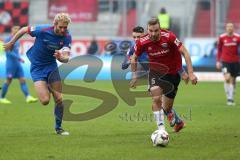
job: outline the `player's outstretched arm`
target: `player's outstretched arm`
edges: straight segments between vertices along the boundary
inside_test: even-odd
[[[197,84],[197,78],[193,71],[193,68],[191,60],[190,55],[185,47],[182,45],[179,49],[180,53],[184,56],[185,61],[187,65],[187,68],[190,80],[191,80],[192,84],[195,84],[193,85]]]
[[[130,59],[131,64],[132,78],[132,80],[130,82],[130,88],[136,88],[137,78],[137,71],[136,73],[137,69],[137,57],[134,53],[131,57],[131,61]]]
[[[7,50],[11,50],[13,47],[16,41],[22,37],[26,32],[27,34],[28,28],[29,27],[22,27],[13,37],[10,41],[4,44],[3,45],[4,49]]]

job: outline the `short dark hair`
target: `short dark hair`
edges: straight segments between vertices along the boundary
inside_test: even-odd
[[[154,25],[159,24],[159,28],[160,27],[160,23],[158,19],[159,18],[153,17],[152,19],[148,21],[148,25]]]
[[[135,32],[140,33],[144,33],[144,28],[140,26],[135,26],[137,27],[134,27],[132,31]]]

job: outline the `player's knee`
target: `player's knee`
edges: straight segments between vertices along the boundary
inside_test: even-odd
[[[49,103],[50,102],[46,100],[42,100],[42,102],[40,99],[42,105],[48,105]]]
[[[230,83],[231,79],[231,78],[230,74],[226,74],[224,77],[225,81],[228,83]]]
[[[18,82],[22,83],[26,83],[25,79],[23,78],[22,78],[18,80],[20,81]]]
[[[50,101],[50,98],[46,96],[47,97],[41,97],[40,100],[41,104],[44,105],[48,105]]]
[[[161,96],[153,96],[152,98],[154,103],[158,103],[157,104],[161,103]]]

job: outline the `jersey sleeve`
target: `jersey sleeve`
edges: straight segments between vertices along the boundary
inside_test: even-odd
[[[33,37],[38,37],[41,32],[44,28],[47,28],[51,26],[49,25],[39,25],[37,26],[28,26],[28,28],[27,33]]]
[[[129,48],[127,52],[123,62],[122,63],[122,70],[124,70],[128,68],[130,64],[130,58],[133,54],[135,50],[134,51],[134,46],[130,47],[132,48]]]
[[[132,46],[127,52],[127,56],[130,57],[132,56],[135,50],[134,51],[134,46]]]
[[[141,40],[137,40],[134,46],[134,50],[135,50],[134,54],[138,57],[142,54],[144,50],[143,51],[143,46],[140,41]]]
[[[170,32],[169,35],[169,39],[171,44],[179,49],[182,45],[182,42],[176,37],[174,33]]]

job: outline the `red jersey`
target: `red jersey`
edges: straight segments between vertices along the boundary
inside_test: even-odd
[[[240,43],[240,37],[239,35],[235,33],[231,36],[228,36],[225,32],[224,34],[220,35],[218,43],[217,61],[230,62],[237,62],[239,61],[238,52],[238,47]]]
[[[177,74],[179,70],[183,69],[182,68],[182,64],[181,53],[180,54],[179,49],[182,45],[182,41],[181,43],[172,32],[165,30],[161,30],[160,32],[161,36],[159,40],[158,41],[154,41],[150,40],[149,35],[150,34],[146,34],[142,36],[141,37],[136,43],[135,46],[135,54],[138,58],[144,51],[148,54],[149,60],[150,65],[149,66],[151,70],[154,70],[161,73],[170,74]],[[160,68],[158,67],[163,66]]]

